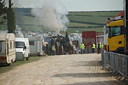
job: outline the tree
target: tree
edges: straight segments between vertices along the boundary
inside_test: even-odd
[[[16,28],[16,20],[14,10],[10,7],[14,4],[11,3],[11,0],[9,0],[9,6],[7,14],[7,18],[8,22],[7,20],[8,26],[8,33],[13,33]]]
[[[0,1],[0,24],[2,24],[6,22],[7,20],[7,14],[6,16],[7,12],[7,7],[5,5],[5,1],[1,0]]]
[[[15,14],[12,8],[10,9],[9,7],[7,15],[7,18],[8,22],[7,20],[8,24],[8,33],[13,33],[16,28],[16,25]]]

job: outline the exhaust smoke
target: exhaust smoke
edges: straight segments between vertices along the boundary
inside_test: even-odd
[[[67,29],[66,25],[70,22],[69,21],[66,15],[68,14],[68,12],[60,0],[44,0],[42,7],[43,8],[33,8],[32,10],[32,14],[38,19],[40,23],[39,24],[43,26],[43,27],[52,30],[50,31],[54,31],[58,33],[62,30],[66,30]]]

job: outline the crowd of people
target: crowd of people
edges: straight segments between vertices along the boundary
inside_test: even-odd
[[[98,55],[100,53],[102,48],[103,48],[103,44],[100,42],[99,42],[95,45],[94,43],[91,45],[92,53],[95,53],[96,48],[97,50]],[[80,53],[83,54],[85,49],[85,44],[84,46],[83,42],[81,42],[80,47]]]

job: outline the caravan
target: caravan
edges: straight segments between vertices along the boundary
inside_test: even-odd
[[[29,37],[30,51],[30,55],[34,55],[41,56],[43,55],[42,50],[42,43],[43,39],[40,37]]]
[[[16,60],[24,60],[25,57],[27,61],[29,58],[30,51],[28,38],[17,38],[15,39],[16,45]]]
[[[16,58],[16,54],[15,41],[15,35],[11,33],[6,33],[4,34],[0,34],[0,64],[7,64],[12,65],[12,62],[14,62]]]

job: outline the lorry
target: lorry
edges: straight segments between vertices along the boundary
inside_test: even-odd
[[[16,60],[24,60],[24,58],[27,60],[29,60],[30,51],[29,42],[28,38],[17,38],[15,39],[16,45]]]
[[[12,65],[12,61],[13,63],[16,59],[16,54],[15,41],[15,35],[12,33],[1,33],[0,36],[0,64],[5,64]]]
[[[122,12],[120,13],[115,17],[113,19],[109,19],[109,21],[108,21],[106,26],[104,30],[105,30],[104,33],[105,35],[103,36],[107,38],[104,38],[107,39],[107,42],[106,47],[105,47],[107,51],[111,51],[117,53],[124,53],[124,46],[125,44],[124,39],[125,41],[124,32],[124,26],[123,13],[125,12]],[[103,40],[105,41],[106,41],[106,40]]]
[[[33,37],[28,37],[29,41],[30,49],[30,55],[34,55],[41,56],[43,55],[42,45],[43,47],[42,43],[43,45],[43,39],[41,37],[35,36]]]
[[[107,38],[107,42],[106,49],[107,51],[116,52],[114,53],[128,54],[128,10],[127,12],[128,8],[128,1],[126,0],[124,0],[124,10],[115,17],[111,19],[109,19],[109,21],[107,23],[105,31],[106,30],[107,30],[106,34],[108,34]]]

